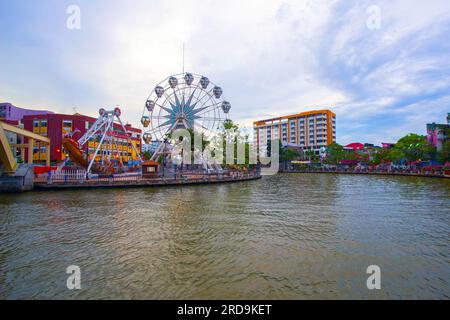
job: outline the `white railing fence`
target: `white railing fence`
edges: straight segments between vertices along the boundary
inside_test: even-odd
[[[51,171],[49,173],[37,175],[34,179],[35,182],[45,182],[49,183],[58,182],[84,182],[86,179],[86,170],[76,169],[70,169],[66,170],[62,169],[63,170]]]

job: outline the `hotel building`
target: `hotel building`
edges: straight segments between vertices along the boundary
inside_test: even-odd
[[[301,150],[312,150],[318,153],[322,147],[326,147],[336,142],[336,114],[328,110],[315,110],[292,115],[257,121],[254,122],[254,143],[261,149],[267,148],[267,141],[276,139],[281,141],[283,145],[290,147],[294,147]]]

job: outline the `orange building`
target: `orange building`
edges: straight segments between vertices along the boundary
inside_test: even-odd
[[[254,121],[254,144],[263,149],[266,147],[269,140],[280,140],[285,145],[298,148],[305,150],[313,150],[317,152],[323,147],[327,147],[331,144],[336,142],[336,114],[329,110],[314,110],[291,115],[264,120]]]

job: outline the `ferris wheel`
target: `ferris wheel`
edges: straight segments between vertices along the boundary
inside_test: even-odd
[[[192,129],[202,134],[207,138],[220,128],[228,119],[228,115],[231,108],[231,104],[222,98],[223,92],[222,88],[212,83],[207,77],[190,73],[183,73],[168,77],[156,86],[146,101],[144,110],[142,115],[141,122],[144,128],[143,139],[147,144],[153,141],[161,143],[168,134],[178,129]]]

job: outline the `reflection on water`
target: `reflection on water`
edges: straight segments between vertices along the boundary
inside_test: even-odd
[[[70,298],[203,299],[418,298],[450,298],[449,233],[450,181],[424,178],[293,174],[268,177],[261,180],[232,184],[153,189],[70,191],[0,195],[0,298]],[[66,268],[70,265],[79,265],[82,272],[82,291],[69,291],[66,287]],[[381,266],[382,291],[369,291],[366,286],[366,268],[373,264]]]

